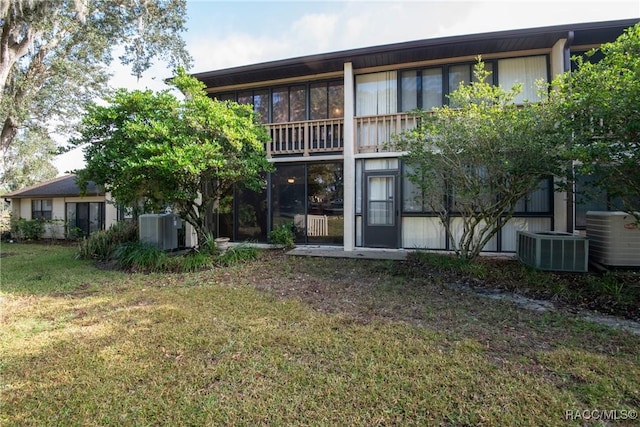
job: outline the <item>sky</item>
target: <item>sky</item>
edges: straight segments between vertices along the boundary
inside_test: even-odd
[[[511,0],[491,1],[469,0],[409,0],[403,1],[351,0],[247,1],[187,0],[187,30],[183,35],[187,48],[194,60],[190,71],[195,73],[282,59],[413,40],[564,24],[640,18],[640,0],[599,1],[579,0]],[[163,80],[171,75],[171,70],[160,62],[147,71],[139,81],[124,67],[113,64],[111,86],[132,89],[166,90]],[[55,164],[61,174],[69,170],[83,167],[82,153],[79,149],[56,158]]]

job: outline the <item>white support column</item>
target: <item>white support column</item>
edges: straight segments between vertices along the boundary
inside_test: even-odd
[[[554,192],[554,225],[553,230],[563,232],[573,232],[573,230],[568,228],[568,216],[570,210],[573,217],[573,202],[569,199],[572,197],[571,192],[565,191]],[[554,45],[550,54],[550,71],[552,80],[558,75],[564,73],[564,50],[567,39],[563,38],[558,40]],[[553,178],[559,180],[560,178]]]
[[[356,183],[355,174],[355,156],[354,105],[354,97],[355,89],[352,63],[348,62],[344,64],[344,140],[343,144],[344,164],[343,190],[344,192],[344,251],[353,251],[355,246],[355,187]]]
[[[118,222],[118,210],[116,204],[114,200],[111,196],[111,193],[105,193],[105,222],[104,224],[105,230],[110,228],[110,227]]]
[[[564,48],[566,41],[565,37],[557,41],[552,48],[550,55],[550,72],[552,81],[557,75],[564,73]]]

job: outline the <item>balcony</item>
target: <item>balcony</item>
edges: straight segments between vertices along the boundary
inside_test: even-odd
[[[271,136],[271,141],[266,144],[267,157],[270,158],[277,155],[296,155],[309,156],[313,154],[332,153],[342,153],[344,140],[343,123],[343,119],[328,119],[326,120],[317,120],[282,123],[272,123],[267,125]]]
[[[308,156],[320,154],[342,154],[344,145],[344,119],[328,119],[326,120],[318,120],[268,124],[271,140],[265,147],[268,159],[277,156]],[[356,117],[354,121],[356,153],[370,153],[394,151],[391,143],[393,135],[415,127],[417,123],[417,118],[409,113],[398,113],[385,115]]]
[[[394,151],[392,140],[392,136],[416,127],[418,118],[408,113],[397,113],[395,114],[355,117],[355,126],[356,153],[369,153]]]

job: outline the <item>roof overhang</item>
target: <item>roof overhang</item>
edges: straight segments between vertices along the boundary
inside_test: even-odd
[[[89,197],[104,196],[105,193],[101,187],[92,182],[88,182],[85,194],[77,185],[75,175],[64,175],[50,180],[35,184],[31,186],[2,195],[3,198],[8,199],[41,198],[79,197]]]
[[[639,18],[624,20],[562,25],[429,39],[347,50],[337,52],[293,58],[192,74],[211,89],[252,84],[257,82],[292,79],[310,75],[327,74],[343,71],[344,63],[351,62],[354,70],[442,59],[541,49],[550,49],[559,40],[567,37],[570,30],[574,33],[573,46],[591,46],[613,41],[626,29],[640,22]]]

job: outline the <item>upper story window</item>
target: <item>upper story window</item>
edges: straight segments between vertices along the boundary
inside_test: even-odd
[[[443,100],[443,88],[442,67],[419,70],[403,71],[401,79],[401,111],[411,111],[418,108],[425,110],[430,110],[436,107],[442,106]]]
[[[356,116],[362,116],[392,114],[397,112],[398,84],[396,71],[389,71],[369,74],[357,75],[355,80],[356,84]]]
[[[32,200],[31,204],[32,210],[31,215],[32,213],[32,219],[37,219],[52,220],[52,199],[35,199],[37,200]]]
[[[291,87],[286,87],[274,88],[272,91],[272,117],[271,122],[276,123],[292,122],[297,121],[302,121],[306,119],[306,86],[293,86]]]
[[[427,111],[447,103],[447,94],[457,90],[461,84],[467,84],[475,80],[473,73],[475,67],[475,63],[456,64],[415,70],[401,71],[399,82],[400,88],[400,111],[407,112],[419,108]],[[489,83],[502,85],[506,89],[510,89],[515,83],[523,83],[523,90],[515,99],[515,103],[521,103],[525,100],[534,101],[539,100],[537,80],[547,81],[547,56],[526,57],[484,61],[485,69],[490,72]]]
[[[539,101],[537,80],[542,80],[545,84],[547,81],[547,65],[546,56],[531,56],[533,57],[511,58],[497,61],[498,69],[498,81],[501,86],[508,90],[515,84],[519,83],[523,84],[522,91],[513,101],[519,105],[525,101]]]
[[[230,92],[232,93],[224,93],[212,95],[208,95],[212,98],[216,99],[220,101],[236,101],[236,96],[235,92]]]
[[[242,104],[252,104],[264,123],[280,123],[310,120],[318,120],[343,117],[344,93],[342,81],[323,81],[306,84],[301,84],[289,86],[284,86],[218,94],[213,95],[216,99],[236,101]]]
[[[254,110],[259,116],[262,122],[269,122],[270,104],[269,90],[255,90],[253,91],[246,91],[237,93],[237,102],[241,104],[251,104],[254,106]],[[228,94],[229,100],[236,100],[231,98]]]
[[[317,120],[337,118],[342,118],[344,114],[344,92],[342,82],[323,82],[319,83],[312,83],[310,86],[310,120]]]

